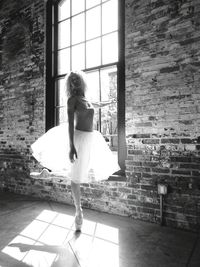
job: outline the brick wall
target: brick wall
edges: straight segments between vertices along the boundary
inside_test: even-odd
[[[180,227],[193,229],[198,226],[200,213],[200,97],[200,15],[200,2],[196,0],[190,1],[186,0],[166,1],[157,0],[147,1],[130,1],[126,2],[126,120],[126,128],[128,151],[128,158],[126,162],[127,170],[127,178],[130,186],[136,190],[136,196],[134,203],[136,210],[136,217],[156,221],[159,207],[159,201],[157,193],[157,183],[163,183],[168,185],[168,193],[165,198],[164,213],[166,224]]]
[[[6,170],[10,169],[18,171],[19,170],[24,173],[29,173],[30,164],[32,164],[29,151],[30,145],[38,136],[44,132],[44,3],[41,1],[14,1],[1,1],[0,12],[0,169],[2,170],[1,177],[4,176]]]
[[[159,197],[157,191],[157,184],[161,182],[168,185],[168,192],[164,202],[164,220],[167,225],[193,230],[197,229],[199,225],[200,207],[199,201],[200,197],[200,119],[199,109],[200,95],[199,83],[200,79],[199,71],[200,59],[199,45],[200,39],[200,4],[198,0],[163,1],[159,0],[126,0],[125,12],[126,16],[125,26],[126,36],[125,44],[126,82],[126,129],[128,152],[128,157],[126,161],[126,170],[127,182],[104,182],[96,184],[83,184],[82,189],[82,202],[85,207],[159,223]],[[57,177],[51,180],[34,180],[29,175],[31,170],[38,168],[37,164],[30,155],[30,144],[44,132],[45,122],[44,118],[45,102],[45,1],[35,0],[1,1],[0,6],[0,187],[10,191],[68,203],[72,203],[70,184]]]

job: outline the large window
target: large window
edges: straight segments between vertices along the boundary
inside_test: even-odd
[[[123,26],[120,9],[122,8],[121,0],[64,0],[60,1],[50,1],[48,6],[47,27],[49,34],[47,40],[47,86],[46,111],[47,129],[55,125],[58,125],[66,121],[67,117],[66,104],[67,99],[64,89],[64,76],[72,70],[83,70],[86,75],[88,86],[88,96],[93,101],[102,101],[115,98],[117,102],[101,109],[97,109],[95,113],[94,127],[102,133],[109,145],[112,151],[118,156],[120,165],[123,169],[124,163],[124,150],[121,145],[125,146],[124,129],[124,87],[123,83],[124,79],[123,52],[122,38],[121,34]]]

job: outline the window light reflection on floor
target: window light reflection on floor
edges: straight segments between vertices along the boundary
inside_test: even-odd
[[[16,263],[22,262],[22,266],[43,267],[63,267],[61,266],[74,267],[78,266],[85,267],[119,267],[119,250],[118,229],[107,225],[90,220],[84,220],[82,231],[80,234],[75,234],[74,222],[74,218],[73,216],[49,210],[43,210],[28,226],[5,247],[1,252],[15,260],[16,260]]]

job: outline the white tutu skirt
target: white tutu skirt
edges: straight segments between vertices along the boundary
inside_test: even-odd
[[[65,123],[61,124],[61,125],[54,127],[48,131],[33,143],[31,146],[34,158],[44,167],[45,167],[56,173],[60,173],[66,177],[66,179],[69,179],[76,183],[85,183],[97,181],[104,180],[108,179],[110,175],[119,170],[120,168],[115,157],[100,132],[97,131],[89,132],[74,129],[74,144],[77,152],[78,158],[72,163],[70,162],[69,157],[69,142],[68,125]]]

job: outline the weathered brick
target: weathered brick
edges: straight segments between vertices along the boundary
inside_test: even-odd
[[[172,160],[170,161],[175,162],[192,162],[192,158],[190,156],[188,157],[184,156],[186,157],[180,156],[176,156],[178,157],[173,156],[169,158]]]
[[[153,176],[153,174],[151,173],[147,173],[143,172],[142,174],[142,178],[152,178]]]
[[[134,171],[137,172],[142,172],[140,173],[146,172],[144,173],[149,172],[152,170],[150,168],[140,167],[134,167]]]
[[[133,155],[142,155],[143,153],[143,151],[141,150],[128,150],[128,154]]]
[[[153,162],[145,161],[144,163],[143,161],[143,166],[148,167],[157,167],[158,166],[158,162]]]
[[[160,140],[158,139],[143,139],[142,142],[144,144],[159,144]]]
[[[167,168],[152,168],[152,172],[161,173],[168,173],[171,171]]]
[[[129,188],[120,187],[119,186],[118,191],[124,193],[131,194],[132,190]]]
[[[200,170],[200,165],[198,164],[180,164],[180,166],[179,164],[180,168],[191,169],[196,169]]]
[[[191,173],[191,171],[182,170],[178,169],[180,170],[172,170],[172,174],[177,174],[186,175],[190,175]]]
[[[196,176],[200,177],[200,171],[192,171],[192,176]]]
[[[141,185],[141,189],[144,190],[148,190],[146,191],[152,190],[153,191],[157,188],[155,186],[149,185]]]
[[[172,67],[167,67],[160,69],[160,73],[167,73],[179,71],[180,67],[179,66],[176,66]]]
[[[167,138],[165,139],[161,139],[161,143],[164,144],[168,144],[166,143],[172,144],[170,143],[175,144],[179,144],[180,140],[178,139]]]

